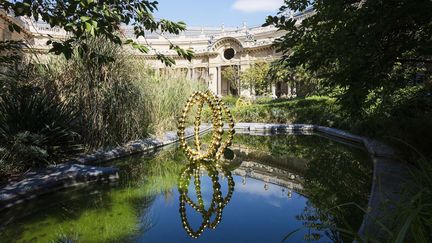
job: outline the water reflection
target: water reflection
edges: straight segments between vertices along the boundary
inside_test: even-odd
[[[191,242],[279,242],[283,239],[287,242],[353,242],[352,237],[346,236],[336,229],[357,229],[363,217],[362,211],[351,207],[334,207],[347,202],[354,202],[365,207],[370,187],[371,166],[362,151],[353,149],[317,136],[275,136],[269,137],[236,135],[232,148],[236,159],[222,165],[211,163],[191,164],[180,149],[168,148],[147,157],[133,157],[111,162],[110,166],[120,167],[120,180],[116,186],[99,185],[47,195],[0,214],[0,222],[11,222],[0,230],[0,242]]]
[[[367,154],[360,149],[349,148],[333,141],[325,142],[324,137],[309,136],[275,139],[275,136],[261,137],[256,136],[253,140],[246,136],[237,136],[234,148],[248,160],[259,161],[261,165],[255,165],[248,162],[248,167],[254,168],[254,171],[263,170],[267,165],[276,169],[267,169],[271,174],[270,178],[274,181],[277,176],[282,174],[275,168],[287,168],[301,175],[301,185],[293,190],[304,195],[309,199],[301,213],[295,217],[303,226],[288,230],[286,241],[295,241],[292,237],[303,234],[304,241],[322,241],[328,239],[333,242],[352,242],[357,231],[361,224],[364,212],[356,206],[348,204],[354,202],[362,208],[366,208],[372,177],[372,165]],[[278,184],[283,185],[287,188],[292,188],[290,184],[283,184],[281,179]],[[292,179],[293,174],[287,176]],[[306,229],[303,233],[300,229]],[[259,179],[263,181],[264,177]]]
[[[222,219],[222,212],[224,208],[229,202],[233,194],[235,185],[234,180],[230,172],[224,164],[217,164],[213,162],[203,162],[191,163],[184,169],[180,175],[179,186],[179,194],[180,208],[179,210],[183,227],[188,234],[193,238],[198,238],[203,233],[206,228],[215,229]],[[206,209],[201,189],[201,178],[207,177],[211,180],[213,192],[210,206]],[[187,204],[197,212],[201,214],[202,222],[198,229],[194,230],[189,223],[186,208]],[[228,193],[224,196],[222,195],[221,188],[219,181],[220,176],[227,178],[228,186]],[[188,194],[189,191],[196,193],[197,202],[193,201]],[[189,190],[189,186],[193,179],[194,190]]]

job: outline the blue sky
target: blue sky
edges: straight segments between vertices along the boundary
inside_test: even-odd
[[[283,0],[158,0],[159,4],[159,11],[155,13],[155,17],[169,19],[175,21],[184,21],[190,26],[198,27],[201,26],[220,26],[223,24],[227,27],[232,27],[241,26],[243,21],[246,21],[248,26],[259,26],[264,23],[266,16],[276,14],[279,7],[283,4]]]

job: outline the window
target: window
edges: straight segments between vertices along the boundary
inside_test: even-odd
[[[233,48],[229,48],[225,50],[224,53],[224,57],[226,60],[230,60],[230,59],[234,58],[235,54],[235,50]]]

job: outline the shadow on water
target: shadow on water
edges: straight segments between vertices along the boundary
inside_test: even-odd
[[[362,206],[366,205],[371,183],[372,165],[364,151],[341,144],[319,136],[302,136],[286,135],[264,136],[235,135],[232,148],[237,158],[232,163],[216,166],[210,163],[200,164],[189,163],[181,151],[175,147],[161,150],[150,156],[136,156],[111,162],[112,166],[120,167],[120,180],[115,184],[95,185],[69,190],[39,198],[11,209],[1,216],[3,224],[0,237],[8,242],[55,242],[60,241],[85,242],[166,241],[173,239],[184,242],[197,241],[207,242],[230,241],[238,238],[222,238],[237,233],[240,241],[250,237],[249,241],[272,240],[280,241],[289,233],[302,227],[290,241],[302,240],[346,242],[353,238],[335,229],[341,228],[357,230],[362,220],[362,212],[353,207],[334,207],[349,202],[354,202]],[[269,202],[268,193],[275,193],[276,188],[288,198],[277,198],[278,203],[297,197],[295,203],[299,209],[292,211],[292,218],[283,216],[275,223],[268,225],[261,221],[268,216],[275,218],[272,214],[279,211],[262,212],[269,209],[260,201],[250,199],[250,193],[259,193]],[[237,218],[245,210],[252,210],[247,219]],[[265,234],[258,237],[250,233]],[[241,228],[246,224],[250,228]]]

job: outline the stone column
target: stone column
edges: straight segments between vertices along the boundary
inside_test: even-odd
[[[186,78],[188,79],[192,79],[192,70],[194,69],[188,68],[187,69]]]
[[[221,70],[221,66],[220,66],[218,67],[217,68],[217,91],[218,89],[217,94],[220,95],[222,94],[222,81]]]
[[[272,94],[272,98],[277,98],[276,91],[276,84],[272,83],[271,86]]]
[[[241,96],[246,97],[251,97],[252,95],[251,90],[248,88],[242,88],[241,86],[243,85],[241,79],[240,80],[240,89],[239,94],[240,92]],[[242,72],[248,69],[250,66],[248,61],[247,61],[243,63],[242,63],[240,67],[240,71]]]
[[[208,87],[213,93],[217,94],[218,90],[218,84],[217,86],[218,79],[217,81],[218,76],[218,72],[217,67],[209,67],[209,87]]]

